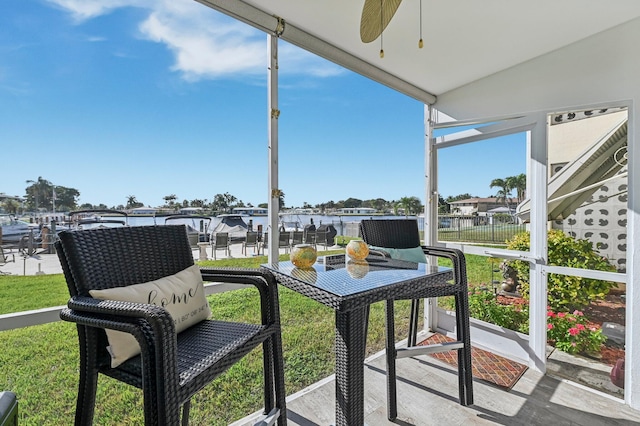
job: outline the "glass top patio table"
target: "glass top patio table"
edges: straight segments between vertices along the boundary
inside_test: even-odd
[[[433,297],[450,294],[452,269],[434,265],[397,260],[378,256],[370,256],[360,263],[345,259],[344,255],[320,257],[310,269],[299,269],[289,261],[261,265],[275,274],[281,284],[328,306],[341,311],[349,310],[383,300],[402,299],[409,294],[415,297],[416,288],[424,287],[425,297]]]
[[[429,264],[408,262],[370,255],[365,262],[357,263],[345,259],[344,255],[321,257],[311,268],[305,269],[296,268],[290,261],[262,265],[263,268],[274,274],[278,282],[282,285],[334,309],[336,326],[336,418],[334,423],[338,426],[352,425],[362,426],[364,422],[364,365],[368,314],[370,304],[384,300],[399,300],[420,297],[434,297],[451,294],[454,286],[451,282],[453,275],[452,269]]]

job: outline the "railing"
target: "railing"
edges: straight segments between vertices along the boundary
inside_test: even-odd
[[[526,231],[526,225],[519,223],[510,216],[495,216],[491,217],[483,216],[438,216],[438,241],[445,241],[471,242],[482,243],[504,243],[515,235],[522,232]]]
[[[505,215],[496,215],[491,217],[485,216],[443,216],[438,216],[438,241],[457,242],[496,243],[501,244],[512,237],[516,234],[526,231],[526,224],[517,223],[517,220],[511,216]],[[338,235],[350,237],[358,237],[358,230],[359,222],[332,221],[332,225],[336,228]],[[418,225],[421,232],[424,228],[424,221],[423,217],[417,217]]]

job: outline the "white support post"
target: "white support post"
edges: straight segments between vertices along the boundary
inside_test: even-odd
[[[531,194],[530,221],[531,225],[530,240],[530,252],[532,259],[539,259],[530,261],[530,280],[529,349],[529,366],[543,373],[546,371],[546,338],[547,277],[542,267],[547,263],[547,160],[547,118],[545,114],[541,114],[537,117],[535,127],[527,135],[528,165],[529,171],[527,175],[529,180],[527,187]]]
[[[437,180],[437,151],[435,148],[435,141],[433,137],[433,107],[429,105],[425,104],[424,108],[425,148],[425,189],[424,232],[424,241],[425,245],[435,245],[437,242],[437,221],[438,203]],[[425,299],[424,320],[424,328],[427,330],[434,330],[437,323],[437,298]]]
[[[268,202],[268,226],[266,231],[268,232],[268,262],[273,263],[277,262],[279,257],[279,240],[278,219],[280,192],[278,181],[278,120],[280,112],[278,108],[278,37],[269,33],[267,36],[267,51],[269,60],[268,71],[268,145],[268,159],[269,163],[268,170],[269,185],[268,189],[269,193]]]
[[[437,151],[435,148],[435,142],[433,138],[432,107],[429,105],[424,105],[424,112],[425,144],[425,188],[426,192],[425,197],[424,226],[424,239],[425,245],[434,245],[437,241],[437,219],[438,203],[437,180]]]
[[[634,186],[640,182],[640,151],[639,147],[640,141],[640,108],[636,106],[629,109],[628,120],[628,203],[627,216],[628,220],[627,235],[627,280],[626,293],[627,301],[626,305],[625,368],[625,402],[636,410],[640,410],[640,304],[640,250],[638,246],[640,239],[640,193]]]

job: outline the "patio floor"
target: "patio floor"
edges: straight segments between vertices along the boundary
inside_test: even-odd
[[[385,359],[381,352],[367,360],[365,367],[365,421],[368,426],[391,425],[552,425],[640,425],[640,413],[623,404],[622,400],[528,369],[515,386],[509,392],[481,381],[474,380],[474,393],[475,405],[464,407],[458,404],[457,374],[450,366],[427,355],[398,360],[398,418],[394,423],[386,419]],[[288,398],[288,424],[306,426],[334,424],[335,394],[335,381],[330,377]],[[235,423],[231,426],[247,426],[253,424],[262,414],[255,413]]]

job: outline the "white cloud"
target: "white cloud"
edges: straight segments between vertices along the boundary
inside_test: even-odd
[[[140,30],[143,36],[150,40],[163,43],[174,53],[175,61],[172,69],[182,72],[187,80],[196,80],[204,78],[214,78],[238,74],[256,74],[264,70],[266,61],[265,41],[257,31],[253,31],[245,25],[224,19],[217,14],[205,9],[198,5],[199,13],[179,14],[174,10],[154,10],[140,26]]]
[[[154,42],[163,43],[174,55],[175,61],[171,69],[180,73],[185,80],[192,81],[240,76],[245,75],[257,76],[264,75],[267,66],[266,43],[266,36],[257,30],[214,11],[192,0],[47,0],[68,12],[78,23],[108,13],[115,9],[125,7],[136,7],[148,10],[149,14],[139,25],[140,37]],[[341,68],[291,45],[280,43],[281,74],[320,77],[328,77],[335,76],[343,72]],[[94,38],[89,41],[99,41],[101,38]]]
[[[109,13],[113,10],[122,7],[145,7],[152,6],[153,1],[147,0],[46,0],[49,2],[71,13],[73,19],[79,22]]]

